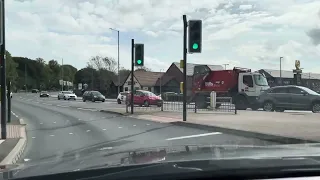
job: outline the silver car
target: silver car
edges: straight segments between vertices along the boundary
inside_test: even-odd
[[[77,96],[73,93],[70,91],[62,91],[60,92],[59,92],[58,96],[58,100],[62,99],[66,100],[70,100],[71,99],[76,100],[77,98]]]
[[[279,86],[271,88],[261,94],[260,95],[257,99],[261,107],[266,111],[273,111],[282,112],[286,110],[310,110],[315,113],[320,112],[320,94],[308,88],[300,86],[288,85],[290,86]]]

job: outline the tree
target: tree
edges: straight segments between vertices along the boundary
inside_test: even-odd
[[[101,69],[107,70],[113,72],[115,72],[117,69],[116,64],[117,66],[116,60],[115,62],[114,58],[108,57],[95,56],[91,58],[87,64],[88,64],[88,67],[94,68],[98,70],[103,70]]]
[[[18,74],[16,69],[18,65],[17,63],[13,61],[11,54],[7,51],[6,52],[6,79],[7,81],[11,81],[13,88],[15,88],[17,79],[18,78]]]

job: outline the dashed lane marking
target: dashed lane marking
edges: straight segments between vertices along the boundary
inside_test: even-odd
[[[178,140],[192,138],[207,136],[214,135],[218,135],[223,133],[217,132],[213,132],[211,133],[197,134],[195,135],[183,136],[171,138],[165,139],[169,141],[174,140]]]
[[[86,132],[90,132],[92,130],[86,130]]]
[[[56,135],[50,135],[52,137]]]
[[[69,133],[69,135],[73,135],[73,133]]]

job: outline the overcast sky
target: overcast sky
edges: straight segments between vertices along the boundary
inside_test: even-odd
[[[203,52],[199,54],[188,55],[188,62],[193,63],[218,64],[230,64],[229,68],[236,66],[257,69],[265,68],[274,69],[279,69],[279,57],[283,56],[283,69],[290,70],[294,68],[294,61],[297,59],[301,61],[301,66],[305,72],[311,72],[320,73],[320,0],[313,0],[190,0],[6,0],[6,47],[13,56],[21,56],[34,59],[40,56],[47,61],[51,59],[61,60],[78,68],[83,68],[90,57],[95,55],[108,56],[117,59],[117,33],[108,29],[113,28],[120,30],[120,66],[128,69],[131,57],[130,53],[131,39],[135,38],[136,43],[145,43],[145,65],[155,71],[162,69],[167,69],[172,62],[176,62],[182,59],[182,15],[186,14],[189,19],[203,19]]]

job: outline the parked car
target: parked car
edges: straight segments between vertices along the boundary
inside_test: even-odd
[[[40,97],[49,97],[50,96],[48,92],[46,91],[41,91],[40,93]]]
[[[85,91],[82,97],[83,102],[86,102],[84,101],[89,100],[93,102],[98,101],[106,102],[105,101],[105,96],[104,96],[98,91]]]
[[[156,106],[161,107],[163,103],[163,101],[160,96],[158,96],[153,93],[149,91],[141,90],[136,90],[134,94],[134,99],[133,97],[134,104],[136,104],[142,106],[147,106],[145,107],[152,105],[158,105]],[[128,105],[130,105],[131,99],[131,95],[129,92],[128,97]]]
[[[320,94],[308,88],[300,86],[295,86],[292,85],[288,86],[279,86],[271,88],[260,94],[260,95],[257,99],[261,107],[266,111],[275,111],[282,112],[286,110],[310,110],[315,113],[320,112]]]
[[[38,93],[40,91],[37,89],[32,89],[32,91],[30,92],[34,93]]]
[[[119,104],[123,103],[121,102],[126,102],[126,98],[129,92],[120,92],[117,98],[118,105]]]
[[[73,92],[69,91],[62,91],[60,92],[59,92],[58,96],[58,100],[62,99],[66,100],[70,100],[71,99],[76,100],[77,98],[77,97]]]

